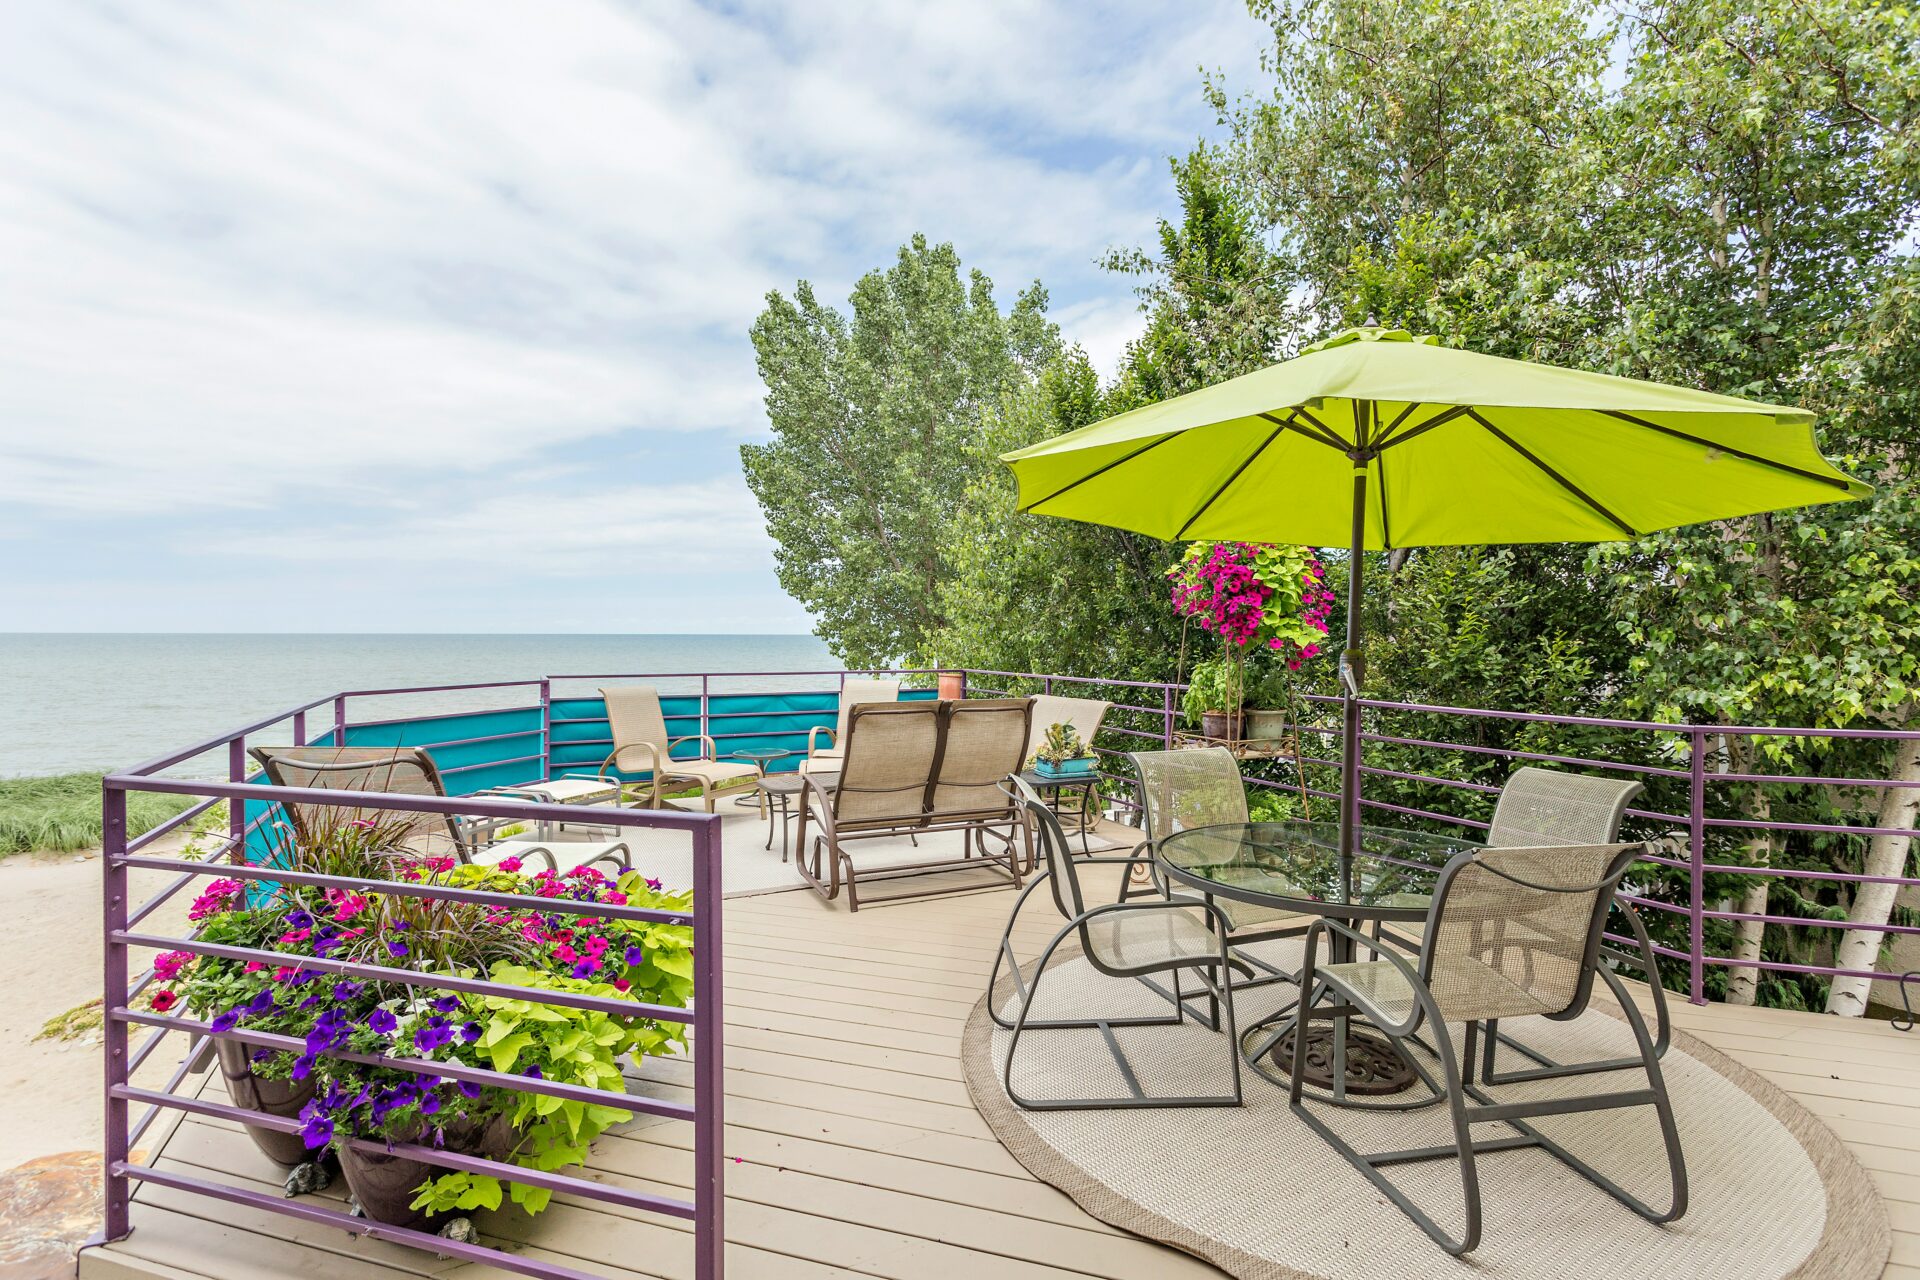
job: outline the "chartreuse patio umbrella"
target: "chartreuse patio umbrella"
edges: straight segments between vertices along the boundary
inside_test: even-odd
[[[1020,511],[1117,527],[1169,540],[1234,540],[1348,547],[1351,553],[1346,646],[1340,661],[1344,699],[1340,851],[1343,863],[1354,853],[1359,773],[1363,552],[1443,545],[1627,540],[1679,525],[1868,496],[1872,488],[1837,471],[1817,450],[1810,412],[1672,386],[1468,352],[1399,330],[1362,328],[1331,336],[1291,360],[1174,399],[1142,407],[1002,456],[1017,476]]]

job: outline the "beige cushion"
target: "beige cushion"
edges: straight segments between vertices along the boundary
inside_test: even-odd
[[[661,774],[667,778],[690,778],[702,780],[712,785],[735,779],[759,777],[759,771],[753,764],[744,762],[701,760],[676,760],[662,767]]]

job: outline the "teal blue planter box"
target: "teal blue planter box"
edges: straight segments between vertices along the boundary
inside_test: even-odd
[[[1036,761],[1033,771],[1040,776],[1053,779],[1068,778],[1079,778],[1092,776],[1096,772],[1097,761],[1095,757],[1089,756],[1063,762],[1057,765],[1044,760]]]

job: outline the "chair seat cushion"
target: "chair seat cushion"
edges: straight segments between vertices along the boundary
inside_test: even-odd
[[[604,797],[610,800],[618,799],[619,783],[593,778],[558,778],[542,782],[528,784],[518,789],[524,796],[537,794],[549,797],[553,803],[582,803],[598,797]]]
[[[1536,996],[1495,969],[1470,958],[1448,957],[1437,960],[1429,985],[1444,1019],[1449,1022],[1514,1017],[1557,1012]],[[1385,960],[1317,966],[1314,974],[1336,988],[1376,1019],[1388,1024],[1404,1024],[1413,1012],[1416,1000],[1412,986],[1398,967]]]
[[[728,781],[749,778],[758,779],[760,771],[750,762],[699,760],[675,760],[661,770],[664,777],[693,778],[714,785]]]
[[[1101,913],[1085,924],[1087,942],[1092,958],[1108,968],[1123,970],[1158,968],[1184,961],[1218,958],[1220,947],[1218,936],[1207,927],[1207,918],[1202,910],[1170,904],[1155,906]]]

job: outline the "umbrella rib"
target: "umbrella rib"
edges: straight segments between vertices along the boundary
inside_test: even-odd
[[[1020,513],[1033,513],[1038,506],[1055,499],[1114,468],[1132,460],[1152,449],[1173,439],[1180,433],[1174,432],[1155,439],[1143,446],[1074,480],[1061,488],[1019,509]]]
[[[1280,421],[1269,434],[1235,469],[1232,473],[1192,514],[1175,535],[1174,541],[1184,539],[1188,531],[1242,474],[1287,428],[1288,422]]]
[[[1477,411],[1470,408],[1466,410],[1467,416],[1504,443],[1563,488],[1617,527],[1630,538],[1638,538],[1640,533],[1527,449],[1495,426]]]
[[[1750,453],[1647,420],[1622,411],[1600,410],[1604,415],[1669,436],[1680,439],[1745,460],[1851,492],[1851,486],[1847,481],[1803,469]]]
[[[1375,447],[1382,450],[1401,444],[1428,431],[1467,414],[1471,411],[1472,406],[1456,405],[1443,410],[1427,420],[1409,429],[1397,436],[1391,434],[1392,426],[1398,425],[1399,421],[1405,417],[1405,412],[1389,426],[1389,435]]]
[[[1405,406],[1388,425],[1382,435],[1383,439],[1391,436],[1392,432],[1399,427],[1412,412],[1421,407],[1423,402],[1411,402]]]
[[[1292,418],[1282,419],[1269,412],[1261,412],[1257,416],[1297,432],[1307,438],[1346,454],[1351,451],[1352,446],[1331,433],[1302,407],[1297,407],[1289,411],[1291,415],[1304,416],[1321,430],[1317,432],[1305,428]]]

